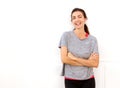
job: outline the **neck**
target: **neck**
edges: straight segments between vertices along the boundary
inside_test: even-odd
[[[81,39],[87,38],[86,37],[86,31],[85,33],[84,28],[80,29],[75,29],[74,32],[78,38],[79,37]]]
[[[76,33],[82,35],[82,34],[86,34],[86,31],[85,33],[84,28],[78,29],[76,27],[75,32]]]

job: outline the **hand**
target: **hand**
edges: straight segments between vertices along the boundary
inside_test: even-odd
[[[75,59],[75,56],[69,52],[68,53],[68,57],[70,57],[70,59]]]
[[[99,57],[99,55],[95,53],[92,53],[90,57],[90,59],[95,59]]]

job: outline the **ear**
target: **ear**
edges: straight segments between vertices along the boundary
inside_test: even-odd
[[[89,19],[85,18],[85,22]]]
[[[87,22],[87,18],[85,18],[85,24]]]

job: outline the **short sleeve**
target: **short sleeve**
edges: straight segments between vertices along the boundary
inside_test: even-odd
[[[64,34],[63,32],[63,36],[62,34],[59,44],[59,46],[57,47],[61,48],[62,46],[66,46],[67,48],[68,44],[68,35],[67,37],[68,33],[66,31]]]
[[[98,44],[97,39],[95,37],[93,44],[93,53],[98,53],[99,55]]]
[[[58,47],[61,48],[62,46],[66,46],[67,48],[68,44],[68,33],[66,32],[64,33],[63,33],[60,40],[59,45]],[[62,72],[61,71],[61,76],[64,76],[65,72],[65,63],[63,63]]]

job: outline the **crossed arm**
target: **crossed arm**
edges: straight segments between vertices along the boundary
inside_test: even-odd
[[[68,64],[78,66],[83,66],[92,67],[96,67],[97,69],[99,62],[99,55],[95,53],[92,53],[90,57],[88,57],[90,58],[86,60],[86,59],[76,57],[69,52],[68,52],[66,47],[64,46],[62,46],[61,49],[61,58],[62,62]]]

